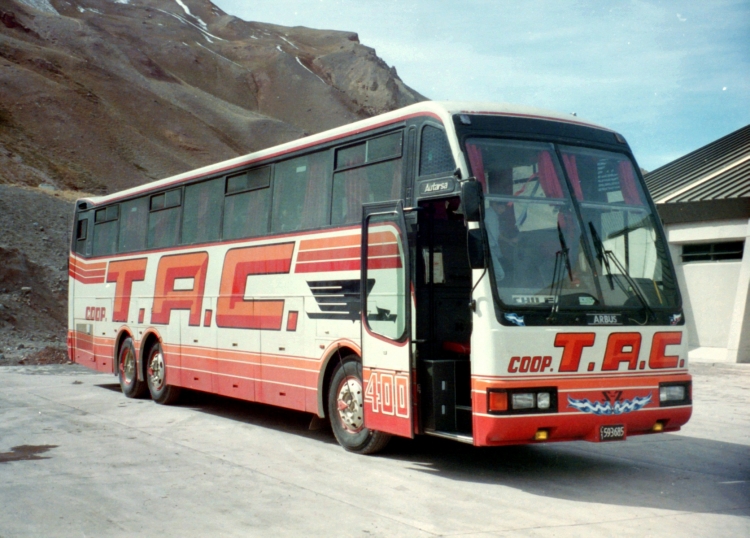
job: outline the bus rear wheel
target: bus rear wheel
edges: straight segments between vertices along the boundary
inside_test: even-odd
[[[167,371],[161,345],[157,343],[149,351],[146,370],[146,376],[149,391],[153,400],[157,403],[165,405],[169,405],[175,403],[178,399],[180,395],[180,389],[179,387],[168,384]]]
[[[338,442],[348,451],[361,454],[373,454],[385,448],[391,436],[385,433],[369,429],[364,426],[364,392],[362,378],[362,365],[355,355],[350,355],[341,361],[333,373],[328,396],[328,413],[333,432]]]
[[[117,363],[118,367],[118,377],[122,392],[127,398],[141,398],[146,392],[147,388],[146,383],[138,379],[137,372],[137,361],[134,346],[132,339],[128,337],[122,343],[119,350]]]

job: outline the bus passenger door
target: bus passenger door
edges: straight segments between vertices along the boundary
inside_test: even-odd
[[[408,247],[402,204],[390,202],[365,206],[363,219],[361,265],[362,321],[362,350],[364,394],[364,421],[367,428],[407,437],[413,437],[412,383],[410,354],[411,350],[411,325]]]

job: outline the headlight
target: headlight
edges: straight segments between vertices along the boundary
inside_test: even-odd
[[[668,383],[660,384],[659,391],[659,399],[660,407],[691,404],[691,385],[690,381],[685,383]]]
[[[677,385],[675,386],[664,386],[660,387],[660,402],[676,401],[680,401],[685,399],[685,387],[681,385]]]
[[[531,393],[513,393],[512,396],[512,407],[514,410],[523,409],[531,409],[535,407],[535,394]]]
[[[489,388],[487,392],[487,411],[492,414],[520,414],[549,413],[557,412],[557,387],[524,387],[508,389]]]

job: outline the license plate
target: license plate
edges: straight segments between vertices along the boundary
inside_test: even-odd
[[[607,441],[625,440],[625,425],[604,425],[600,427],[600,441],[604,442]]]

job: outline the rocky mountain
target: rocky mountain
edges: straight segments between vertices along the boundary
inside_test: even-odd
[[[0,365],[20,361],[43,361],[54,355],[64,360],[67,290],[67,259],[74,200],[81,191],[95,194],[116,191],[263,148],[424,100],[353,33],[284,27],[244,21],[223,12],[208,0],[0,0]]]
[[[118,190],[263,148],[425,99],[406,85],[371,49],[361,44],[356,33],[295,28],[245,21],[226,14],[208,0],[1,0],[0,11],[0,183],[46,184],[96,193]]]

